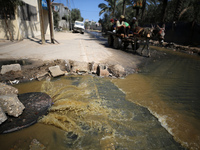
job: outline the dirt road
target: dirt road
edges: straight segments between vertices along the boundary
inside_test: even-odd
[[[112,64],[119,64],[126,68],[127,67],[135,68],[144,58],[133,54],[110,48],[106,47],[106,41],[99,43],[96,38],[92,38],[89,34],[85,33],[84,35],[78,33],[62,32],[55,32],[55,39],[61,44],[49,44],[49,37],[46,37],[47,44],[42,45],[40,43],[40,37],[25,39],[23,41],[5,44],[5,42],[0,42],[0,59],[32,59],[45,61],[46,60],[53,60],[58,59],[71,60],[83,62],[91,62]]]

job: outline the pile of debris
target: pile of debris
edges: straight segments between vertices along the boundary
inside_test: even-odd
[[[18,90],[15,88],[11,86],[1,83],[0,84],[0,124],[2,124],[5,120],[6,122],[7,118],[6,114],[10,115],[11,116],[17,117],[22,114],[22,113],[25,108],[23,104],[19,101],[17,94],[18,94]]]
[[[159,41],[150,40],[150,43],[155,46],[161,46],[165,47],[166,48],[172,49],[174,51],[179,51],[184,52],[190,54],[196,54],[200,55],[200,48],[196,47],[195,47],[180,45],[170,42],[171,43],[166,42],[163,42],[162,45],[160,45]]]
[[[85,62],[81,62],[69,60],[53,60],[55,61],[47,62],[43,62],[40,66],[24,67],[19,65],[21,64],[14,64],[4,65],[1,67],[0,82],[3,82],[9,84],[17,84],[20,82],[24,82],[32,80],[39,80],[39,81],[47,78],[56,77],[64,75],[84,75],[89,74],[96,75],[102,77],[108,77],[119,78],[123,77],[127,75],[127,73],[124,68],[124,67],[118,64],[116,65],[98,64],[94,62],[87,63]]]

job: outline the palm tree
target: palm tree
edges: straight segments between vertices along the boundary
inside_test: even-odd
[[[182,8],[184,1],[185,0],[178,0],[177,2],[176,9],[174,15],[173,21],[177,21],[180,13],[181,13]]]
[[[105,0],[108,4],[108,5],[104,3],[101,3],[97,6],[102,10],[99,12],[99,16],[104,13],[106,12],[111,14],[110,15],[114,17],[115,16],[116,4],[117,0]]]

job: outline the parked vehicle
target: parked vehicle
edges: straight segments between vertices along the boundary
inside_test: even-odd
[[[74,28],[73,27],[73,32],[81,32],[79,33],[84,34],[85,29],[84,26],[84,22],[79,21],[75,21]]]

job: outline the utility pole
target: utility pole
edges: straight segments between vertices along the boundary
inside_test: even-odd
[[[54,43],[54,39],[53,26],[52,12],[52,10],[51,1],[49,0],[47,0],[48,10],[49,19],[50,29],[51,43],[55,44]]]
[[[39,11],[40,19],[40,26],[41,34],[41,38],[42,44],[45,44],[45,38],[44,31],[44,27],[43,16],[42,3],[41,5],[42,0],[38,0]]]

